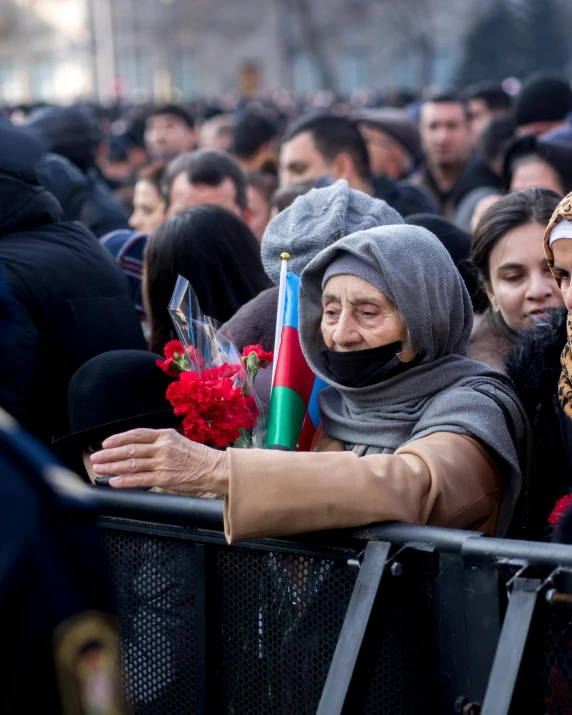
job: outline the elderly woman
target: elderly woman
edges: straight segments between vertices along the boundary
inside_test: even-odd
[[[331,386],[321,393],[322,430],[311,453],[229,449],[221,452],[190,442],[171,430],[137,430],[109,438],[92,458],[95,470],[100,476],[120,475],[110,481],[113,487],[159,486],[189,494],[209,489],[225,495],[225,533],[230,543],[256,537],[276,536],[390,520],[479,530],[504,536],[512,522],[522,483],[520,460],[527,434],[526,419],[507,379],[493,369],[465,358],[472,325],[472,311],[468,293],[448,253],[437,238],[424,228],[403,225],[369,229],[347,236],[321,252],[303,271],[300,301],[301,346],[312,369]]]

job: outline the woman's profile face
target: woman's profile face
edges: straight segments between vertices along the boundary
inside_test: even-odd
[[[561,282],[560,287],[561,294],[565,305],[568,311],[572,311],[572,240],[566,239],[556,240],[552,245],[552,249],[554,258],[554,270],[559,276]],[[572,233],[569,238],[572,239]]]
[[[129,225],[136,231],[150,234],[156,230],[166,219],[164,202],[156,187],[150,182],[146,180],[140,180],[135,184],[133,204],[134,209],[129,221]]]
[[[558,286],[549,269],[543,246],[544,229],[540,224],[530,223],[511,230],[500,239],[494,247],[489,256],[489,269],[490,281],[486,285],[487,294],[494,310],[499,311],[507,325],[514,330],[518,330],[529,327],[533,319],[545,316],[549,310],[560,306],[562,301]]]
[[[378,347],[400,341],[405,343],[407,336],[407,330],[399,310],[383,293],[362,278],[349,275],[339,275],[331,278],[324,287],[322,298],[323,314],[321,324],[321,331],[327,347],[338,352],[355,351]],[[401,354],[403,362],[414,358],[415,352],[410,344]]]

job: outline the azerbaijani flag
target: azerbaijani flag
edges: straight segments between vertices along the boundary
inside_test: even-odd
[[[301,349],[298,330],[298,298],[300,283],[300,278],[292,273],[284,271],[285,284],[279,304],[278,311],[277,346],[269,413],[267,437],[267,448],[282,449],[292,451],[309,451],[315,431],[321,420],[318,407],[318,394],[326,385],[322,380],[316,377],[307,364]],[[283,303],[282,320],[280,321],[281,302]],[[286,261],[282,261],[285,268]]]

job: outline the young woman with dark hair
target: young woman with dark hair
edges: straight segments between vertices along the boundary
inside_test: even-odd
[[[179,274],[188,279],[196,293],[203,313],[223,323],[230,319],[239,308],[272,284],[262,266],[257,239],[247,225],[238,217],[219,206],[205,205],[186,210],[170,219],[156,230],[149,239],[145,250],[143,291],[146,312],[150,322],[150,350],[161,353],[166,342],[174,337],[168,306]]]
[[[556,193],[547,189],[529,189],[505,196],[490,207],[481,218],[473,238],[470,258],[476,268],[490,304],[472,334],[468,356],[504,371],[506,358],[517,338],[518,332],[533,325],[534,321],[547,316],[550,310],[562,306],[562,298],[547,263],[543,247],[544,230],[561,198]]]
[[[151,233],[163,223],[166,217],[164,197],[161,192],[161,183],[167,165],[163,162],[156,162],[140,172],[134,189],[133,204],[133,212],[129,221],[131,228],[138,232]]]

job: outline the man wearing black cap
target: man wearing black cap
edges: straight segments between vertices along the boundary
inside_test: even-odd
[[[515,103],[515,116],[517,127],[517,135],[532,134],[538,136],[556,128],[569,126],[568,117],[572,112],[572,91],[569,80],[557,75],[543,74],[534,74],[523,85]]]
[[[152,112],[147,118],[145,124],[145,144],[150,157],[154,160],[168,161],[183,153],[196,149],[196,133],[193,119],[184,109],[176,105],[166,105]]]
[[[116,262],[87,229],[77,222],[62,222],[60,204],[37,181],[36,166],[42,155],[40,147],[23,131],[4,120],[0,125],[0,258],[5,270],[5,278],[13,297],[14,328],[9,338],[0,330],[0,405],[14,416],[34,435],[49,443],[53,435],[65,433],[68,429],[67,388],[72,375],[85,362],[96,355],[110,350],[126,348],[145,349],[145,342],[125,278]]]

